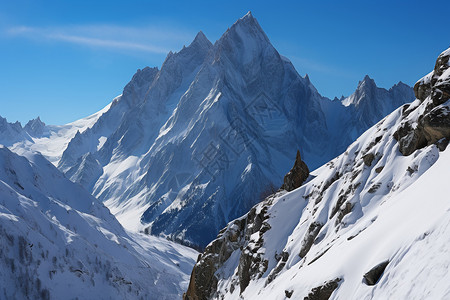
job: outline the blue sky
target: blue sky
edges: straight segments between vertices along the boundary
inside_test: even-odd
[[[374,78],[378,86],[389,88],[400,80],[411,85],[431,70],[438,54],[450,46],[450,30],[445,11],[450,11],[450,1],[220,1],[142,1],[78,1],[0,0],[0,115],[11,121],[26,121],[37,116],[49,124],[63,124],[92,114],[105,106],[120,93],[137,69],[147,66],[160,66],[169,50],[176,51],[189,44],[200,29],[214,43],[236,20],[251,10],[277,50],[292,61],[300,75],[309,74],[311,80],[322,95],[331,97],[351,94],[365,74]]]

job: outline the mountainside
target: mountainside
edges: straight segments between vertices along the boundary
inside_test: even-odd
[[[400,83],[389,90],[378,88],[368,76],[361,82],[355,94],[341,101],[332,101],[320,95],[307,76],[301,78],[290,61],[276,51],[254,17],[249,13],[227,30],[214,46],[201,31],[189,46],[176,53],[169,53],[160,70],[148,67],[138,71],[124,90],[107,108],[89,118],[50,130],[51,134],[32,141],[14,144],[12,150],[22,153],[24,148],[39,151],[48,158],[73,181],[79,183],[105,204],[126,228],[134,231],[142,230],[193,245],[204,247],[228,221],[242,215],[282,183],[284,174],[288,171],[299,148],[302,157],[312,170],[341,153],[362,132],[400,105],[413,99],[412,89]]]
[[[70,181],[41,155],[28,154],[26,158],[18,155],[1,146],[0,155],[0,299],[7,299],[104,299],[109,298],[132,299],[178,299],[187,285],[188,276],[197,255],[195,251],[160,238],[127,233],[104,205],[79,186]]]
[[[448,167],[450,163],[450,150],[446,149],[450,138],[450,47],[438,57],[434,70],[414,85],[416,100],[397,109],[363,134],[341,155],[311,173],[305,184],[290,192],[280,190],[252,208],[246,215],[229,223],[206,248],[194,267],[185,299],[446,299],[450,298],[450,254],[447,246],[450,241],[450,203],[447,198],[450,190],[447,184]],[[359,103],[353,100],[346,103]]]

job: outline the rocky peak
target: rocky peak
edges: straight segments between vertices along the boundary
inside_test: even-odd
[[[40,117],[39,116],[35,119],[31,120],[24,126],[24,130],[33,136],[38,136],[43,134],[45,129],[46,124],[45,123],[41,121]]]
[[[253,17],[250,12],[234,23],[222,36],[215,44],[217,49],[216,55],[221,56],[223,52],[227,56],[231,57],[232,60],[237,59],[239,64],[246,64],[256,57],[262,55],[262,49],[269,47],[273,47],[257,20]]]
[[[375,81],[367,75],[365,75],[364,79],[361,81],[359,81],[356,91],[350,96],[342,100],[342,105],[347,106],[353,105],[358,106],[363,102],[364,102],[364,99],[371,98],[371,97],[375,92],[377,88]]]
[[[210,48],[212,47],[212,43],[210,42],[202,31],[199,31],[193,41],[190,46],[198,46],[204,48]]]
[[[17,121],[14,123],[9,123],[6,118],[4,118],[0,116],[0,133],[3,132],[5,132],[11,130],[18,132],[20,132],[22,129],[21,123]]]
[[[287,191],[291,191],[299,187],[305,182],[309,175],[309,170],[306,164],[301,158],[300,152],[298,149],[295,162],[293,168],[286,174],[284,178],[284,182],[281,188]]]
[[[172,51],[169,52],[161,68],[161,72],[165,68],[170,67],[176,64],[181,64],[186,61],[192,61],[197,64],[201,63],[204,59],[206,55],[213,46],[211,42],[205,36],[201,30],[196,36],[189,46],[183,48],[178,52],[173,53]]]
[[[376,88],[377,88],[377,86],[374,80],[367,75],[366,74],[363,80],[359,82],[357,89],[357,93],[359,90],[362,94],[362,92],[367,92]]]
[[[130,108],[143,100],[145,94],[151,85],[154,79],[159,71],[157,67],[152,68],[148,67],[143,68],[145,69],[138,69],[136,73],[133,76],[131,80],[125,87],[123,91],[123,99],[129,104]]]

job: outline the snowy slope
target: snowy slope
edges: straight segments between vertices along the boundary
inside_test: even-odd
[[[169,53],[160,70],[148,68],[138,71],[109,109],[88,129],[74,136],[65,149],[57,166],[72,180],[81,184],[106,204],[126,228],[135,231],[145,228],[154,235],[162,235],[191,244],[205,246],[228,221],[245,213],[275,187],[281,184],[283,176],[289,169],[298,148],[309,165],[313,169],[339,154],[362,132],[384,116],[385,110],[392,111],[401,103],[412,100],[411,89],[403,88],[398,98],[382,89],[372,97],[356,96],[363,99],[366,114],[382,99],[385,103],[382,111],[375,111],[369,122],[363,118],[355,119],[360,106],[332,102],[319,94],[307,76],[301,77],[290,62],[276,51],[254,17],[249,13],[232,25],[213,46],[201,31],[191,44],[176,53]]]
[[[78,132],[82,132],[94,125],[102,114],[110,109],[111,103],[102,110],[90,116],[65,125],[47,125],[41,121],[39,117],[37,119],[31,120],[22,128],[18,131],[21,133],[18,138],[13,140],[5,138],[0,134],[0,144],[7,146],[16,153],[21,154],[29,152],[39,152],[47,159],[54,164],[57,165],[64,151],[69,143],[75,136]]]
[[[396,110],[363,134],[343,154],[311,173],[309,181],[293,192],[279,191],[254,207],[249,213],[231,222],[207,248],[194,268],[186,299],[206,298],[219,299],[385,299],[450,299],[450,253],[448,247],[450,240],[450,208],[448,178],[450,159],[450,149],[445,150],[450,137],[450,95],[450,49],[441,54],[432,73],[418,82],[415,87],[417,100]]]
[[[0,270],[0,299],[65,299],[69,298],[90,299],[178,299],[187,285],[188,275],[196,258],[197,253],[190,249],[159,238],[136,233],[128,234],[104,205],[85,191],[82,187],[70,181],[41,155],[28,154],[26,158],[18,155],[0,146]]]

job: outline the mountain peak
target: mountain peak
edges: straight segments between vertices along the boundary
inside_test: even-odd
[[[257,21],[250,12],[236,21],[221,37],[216,43],[215,46],[218,50],[219,55],[224,53],[235,58],[234,60],[240,62],[237,64],[247,63],[261,56],[264,51],[268,46],[273,48],[267,36]]]
[[[38,117],[29,121],[28,122],[24,127],[24,130],[28,132],[30,135],[35,136],[42,135],[44,131],[46,125],[45,123],[41,121],[40,117],[38,115]]]
[[[378,87],[377,86],[374,80],[367,75],[366,74],[362,81],[359,81],[357,89],[357,91],[361,91],[373,89]]]
[[[366,83],[364,84],[374,85],[376,86],[374,79],[370,78],[369,75],[365,75],[365,76],[362,81],[359,82],[359,85],[363,84]]]
[[[258,30],[263,32],[263,31],[258,22],[254,17],[250,11],[248,13],[239,19],[233,24],[231,28],[238,26],[252,27],[258,29]]]
[[[194,45],[198,45],[208,47],[208,48],[212,46],[212,44],[205,35],[202,31],[199,31],[194,39],[190,45],[190,46]]]
[[[249,18],[250,19],[254,19],[253,15],[252,15],[251,11],[248,11],[241,19]]]

